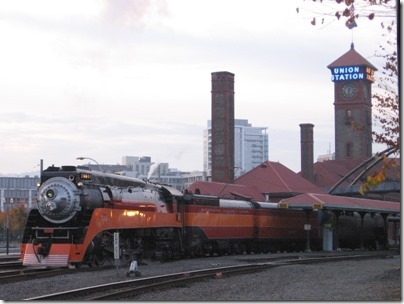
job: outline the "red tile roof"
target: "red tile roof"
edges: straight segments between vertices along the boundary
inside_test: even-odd
[[[326,67],[330,69],[334,67],[353,66],[365,66],[370,67],[377,72],[377,68],[373,66],[370,62],[363,57],[353,48],[353,44],[352,43],[351,48],[351,49],[336,60]]]
[[[362,160],[329,160],[321,162],[316,162],[313,166],[314,182],[317,186],[322,187],[331,187],[338,183],[340,180],[352,170],[363,162]],[[349,181],[348,181],[343,184],[349,185]],[[301,171],[297,174],[301,175]]]
[[[267,193],[274,197],[283,195],[283,197],[288,196],[292,196],[304,193],[312,192],[317,193],[325,193],[321,188],[315,185],[278,162],[267,161],[263,163],[235,180],[235,184],[250,186],[255,186],[259,192],[266,194]]]
[[[322,194],[307,193],[305,194],[281,200],[278,205],[283,208],[287,208],[322,209],[336,210],[373,212],[390,213],[400,213],[401,209],[401,203],[378,200],[357,198]]]

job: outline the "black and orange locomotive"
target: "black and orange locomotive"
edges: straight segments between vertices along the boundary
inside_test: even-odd
[[[32,209],[29,214],[21,246],[21,258],[24,265],[61,266],[88,264],[101,264],[114,253],[114,233],[119,232],[119,242],[120,258],[125,261],[147,257],[160,257],[164,260],[180,257],[213,254],[239,254],[245,252],[270,252],[294,250],[304,250],[306,245],[306,235],[303,228],[307,221],[303,211],[281,209],[274,203],[239,200],[229,200],[211,196],[183,193],[172,187],[148,182],[140,179],[92,170],[86,167],[65,166],[59,167],[51,166],[42,172],[40,184],[37,194],[37,207]],[[320,249],[317,214],[313,212],[310,219],[311,227],[311,246],[313,250]]]

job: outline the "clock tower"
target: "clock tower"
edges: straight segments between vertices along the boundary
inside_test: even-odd
[[[349,51],[333,62],[328,67],[332,74],[331,79],[334,83],[335,139],[335,160],[364,160],[372,156],[372,99],[371,86],[374,81],[374,73],[377,69],[356,51],[352,43]]]

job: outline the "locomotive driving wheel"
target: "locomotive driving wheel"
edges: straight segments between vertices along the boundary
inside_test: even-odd
[[[140,261],[143,251],[142,241],[141,238],[127,237],[123,240],[123,241],[121,245],[121,255],[123,263],[128,264],[135,260]]]

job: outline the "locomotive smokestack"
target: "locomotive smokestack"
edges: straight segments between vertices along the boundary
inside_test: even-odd
[[[211,114],[212,149],[211,153],[212,165],[212,181],[217,182],[230,183],[234,182],[234,126],[234,74],[227,72],[213,72],[211,76],[212,85]]]
[[[305,124],[300,124],[301,130],[301,176],[313,183],[314,180],[313,169],[314,158],[313,145],[313,131],[314,125],[307,123]]]

